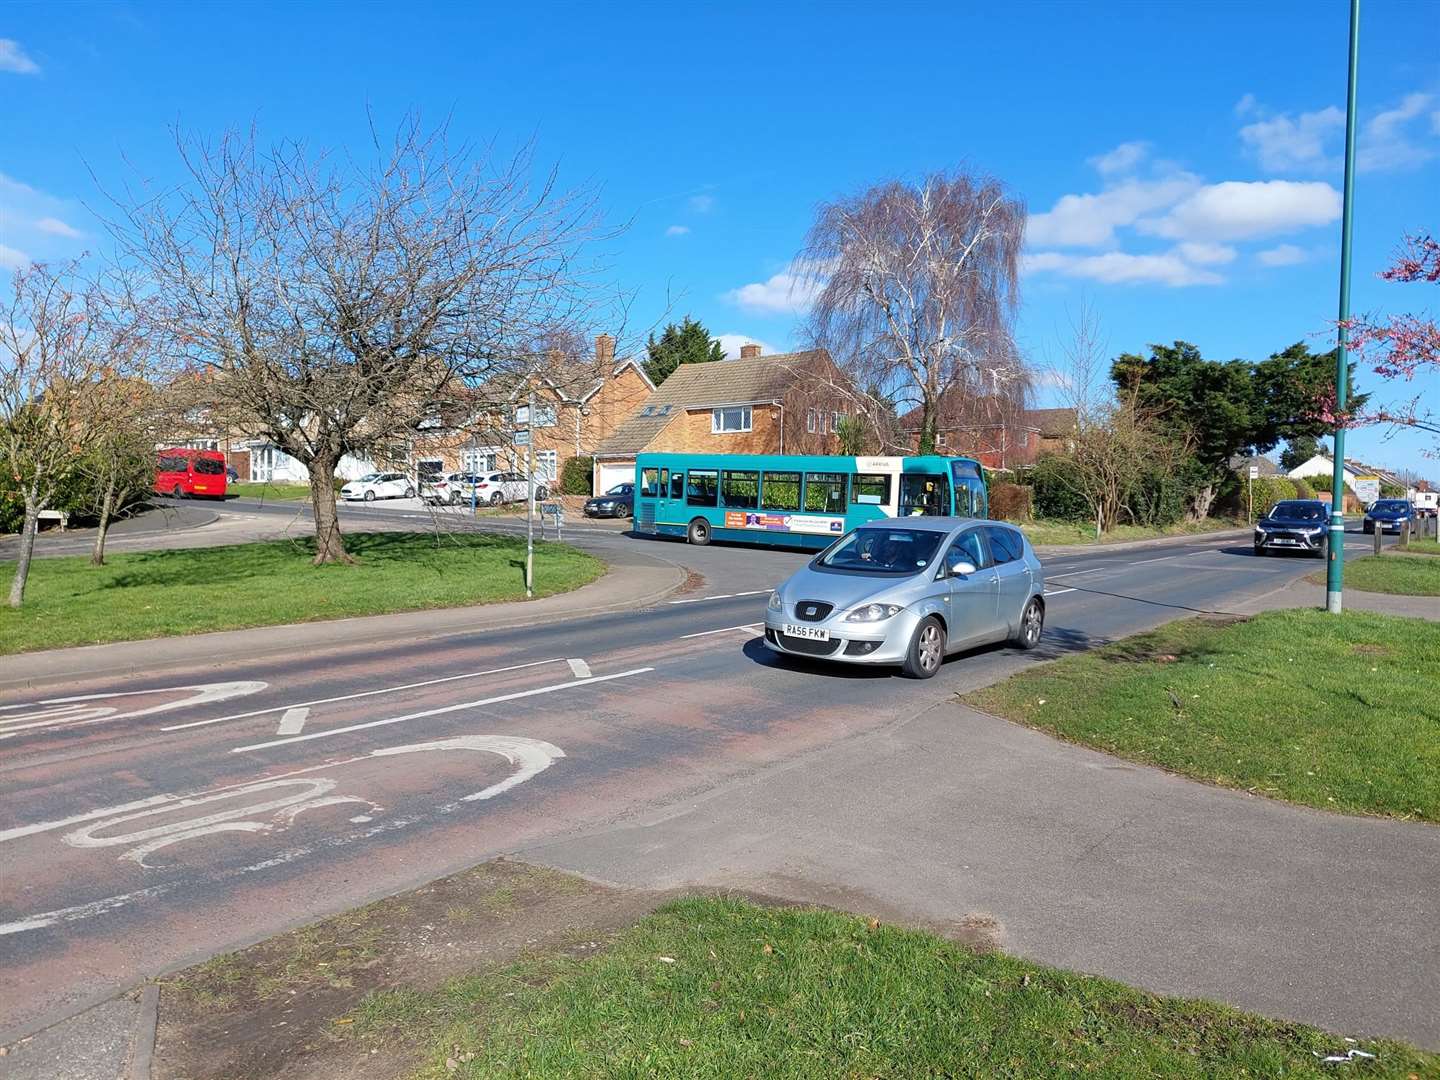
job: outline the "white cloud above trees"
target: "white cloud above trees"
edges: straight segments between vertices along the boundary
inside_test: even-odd
[[[39,74],[41,69],[37,63],[27,54],[19,42],[12,39],[0,38],[0,72],[27,75]]]
[[[796,260],[779,272],[762,281],[743,285],[724,294],[724,299],[750,313],[764,315],[801,314],[808,310],[823,289],[823,283],[812,276],[809,264]]]

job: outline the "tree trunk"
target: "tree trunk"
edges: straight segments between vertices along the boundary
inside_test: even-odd
[[[334,484],[336,460],[316,456],[307,463],[310,484],[316,540],[316,550],[314,564],[341,563],[352,564],[355,560],[346,552],[339,527]]]
[[[1192,497],[1188,518],[1191,522],[1199,522],[1207,519],[1213,504],[1218,488],[1216,483],[1212,481],[1197,490]]]
[[[91,564],[95,566],[104,566],[105,546],[115,501],[115,486],[113,479],[106,487],[100,508],[97,532],[91,558]]]
[[[39,506],[31,498],[27,498],[21,537],[19,554],[9,594],[9,605],[13,608],[18,608],[22,605],[38,527]]]

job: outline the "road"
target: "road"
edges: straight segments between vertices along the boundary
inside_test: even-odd
[[[156,974],[506,853],[567,843],[668,806],[682,805],[764,770],[902,723],[956,694],[1002,677],[1026,664],[1196,612],[1224,611],[1319,566],[1308,559],[1255,559],[1244,542],[1206,540],[1144,551],[1084,553],[1046,564],[1049,617],[1044,647],[1029,655],[996,647],[953,658],[933,681],[918,684],[881,672],[820,668],[779,661],[756,640],[769,588],[807,557],[798,553],[646,542],[597,526],[566,537],[597,551],[638,543],[705,576],[704,587],[651,609],[521,629],[347,648],[157,672],[126,681],[96,679],[0,700],[0,938],[2,1043]],[[346,508],[349,529],[394,509]]]

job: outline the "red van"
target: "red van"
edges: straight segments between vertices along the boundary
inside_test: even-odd
[[[179,498],[199,496],[223,499],[227,488],[227,475],[224,454],[218,451],[183,448],[168,448],[157,451],[157,463],[154,491]]]

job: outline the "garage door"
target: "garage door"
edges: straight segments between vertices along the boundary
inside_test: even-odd
[[[632,460],[628,462],[604,462],[598,463],[597,474],[597,489],[595,494],[601,494],[618,484],[634,481],[635,473],[635,464]]]

